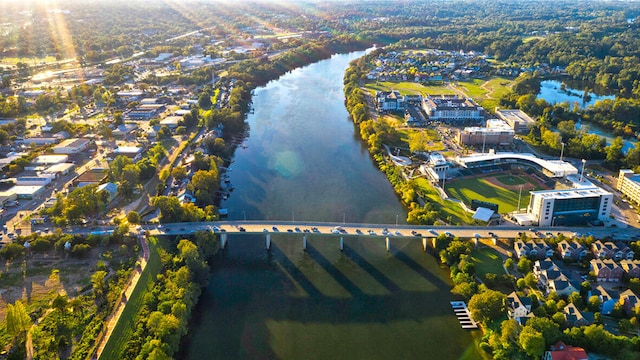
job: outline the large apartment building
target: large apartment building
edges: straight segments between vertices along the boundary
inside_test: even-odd
[[[472,100],[467,98],[462,98],[455,95],[435,95],[425,97],[422,102],[422,108],[428,116],[430,121],[459,122],[480,122],[484,121],[484,109]]]
[[[633,170],[625,169],[620,170],[618,180],[616,185],[617,189],[625,195],[633,202],[640,205],[640,174],[634,174]]]

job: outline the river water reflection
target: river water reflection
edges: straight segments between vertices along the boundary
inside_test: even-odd
[[[471,334],[461,329],[449,305],[451,285],[446,270],[441,268],[432,256],[423,252],[419,239],[392,239],[390,252],[385,251],[384,238],[360,239],[345,238],[345,251],[340,251],[337,238],[308,236],[308,250],[303,252],[301,235],[285,234],[272,237],[272,251],[266,253],[263,236],[246,235],[230,237],[228,247],[214,260],[210,286],[206,289],[194,314],[190,338],[181,357],[187,359],[403,359],[426,358],[453,359],[477,357]],[[342,91],[342,77],[349,62],[364,54],[360,52],[334,57],[292,72],[254,92],[255,113],[249,116],[250,136],[236,153],[230,177],[236,189],[222,206],[228,208],[231,219],[254,219],[336,221],[382,223],[404,222],[406,213],[383,174],[377,169],[360,141],[345,109]]]

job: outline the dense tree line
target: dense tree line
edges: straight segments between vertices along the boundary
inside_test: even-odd
[[[198,232],[190,239],[180,239],[173,249],[161,250],[162,266],[162,274],[158,276],[152,290],[145,296],[142,310],[136,316],[136,323],[133,335],[120,357],[122,359],[169,359],[177,352],[181,337],[187,333],[188,325],[192,310],[197,303],[201,292],[201,288],[208,284],[209,272],[208,260],[219,250],[219,242],[215,235],[209,232]]]

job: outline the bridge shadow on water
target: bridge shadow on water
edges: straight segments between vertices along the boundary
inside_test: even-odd
[[[432,347],[431,355],[441,358],[452,358],[451,348],[439,350],[437,342],[447,342],[448,346],[458,347],[453,358],[458,358],[470,343],[470,335],[459,327],[450,306],[450,285],[430,268],[436,262],[432,255],[422,252],[421,245],[407,240],[387,253],[363,252],[346,240],[343,253],[319,242],[309,241],[305,252],[297,239],[295,249],[291,239],[280,239],[271,243],[271,250],[267,252],[253,240],[250,248],[244,244],[240,246],[249,253],[226,249],[213,261],[212,283],[205,292],[194,315],[194,323],[206,340],[197,335],[190,339],[189,353],[179,358],[192,359],[267,359],[282,358],[281,338],[300,340],[300,334],[294,332],[299,328],[317,332],[327,328],[354,335],[355,339],[339,339],[343,342],[375,342],[367,346],[382,346],[375,343],[379,332],[394,337],[393,331],[411,332],[414,328],[430,332],[418,336],[432,337],[432,346],[413,340],[402,339],[409,345],[397,345],[394,354],[401,351],[419,352]],[[414,291],[401,280],[410,277],[415,283],[428,285]],[[327,281],[342,289],[338,295],[332,295],[325,287]],[[385,270],[389,264],[401,269],[396,274],[387,275]],[[317,340],[322,344],[336,341],[328,334],[323,334],[329,338]],[[370,331],[363,328],[374,327],[376,337],[369,339]],[[375,283],[376,291],[366,288],[370,283]],[[337,358],[356,358],[344,353]],[[211,351],[197,352],[205,347],[212,347]],[[304,343],[295,346],[317,346]],[[230,247],[236,246],[232,240]],[[368,283],[360,280],[369,279]]]

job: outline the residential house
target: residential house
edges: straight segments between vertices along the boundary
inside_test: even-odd
[[[516,254],[519,258],[523,256],[528,256],[534,258],[544,259],[553,256],[553,250],[545,241],[537,242],[531,240],[525,243],[521,241],[515,241],[514,247]]]
[[[514,248],[516,256],[519,258],[525,257],[529,255],[529,250],[530,252],[529,246],[524,242],[520,240],[516,240],[514,244]]]
[[[404,99],[398,91],[394,90],[387,92],[377,91],[375,97],[375,101],[378,111],[393,111],[402,110],[404,107]]]
[[[592,296],[597,296],[600,300],[602,304],[601,307],[601,313],[604,315],[610,315],[619,299],[619,295],[617,291],[611,290],[606,289],[600,285],[588,291],[588,299]]]
[[[602,260],[600,259],[591,260],[590,265],[591,269],[597,277],[597,281],[615,282],[619,282],[623,275],[624,271],[620,265],[614,261],[609,259]]]
[[[516,320],[519,324],[524,325],[528,319],[534,316],[531,310],[532,303],[530,297],[519,297],[516,292],[512,292],[507,296],[508,314],[510,318]]]
[[[117,195],[117,192],[118,186],[116,183],[108,182],[98,186],[97,191],[97,192],[101,192],[104,191],[108,194],[107,197],[108,202],[110,202],[114,200]]]
[[[561,279],[551,280],[550,279],[547,290],[547,294],[553,292],[560,296],[568,296],[574,292],[579,292],[579,287],[574,286],[569,280]]]
[[[640,260],[629,260],[625,259],[620,261],[620,265],[629,278],[640,278]]]
[[[588,356],[586,352],[583,348],[566,345],[561,341],[560,341],[555,344],[551,346],[550,350],[544,353],[543,360],[588,360]]]
[[[620,294],[619,302],[623,304],[624,311],[629,315],[633,314],[636,310],[636,308],[640,307],[640,301],[638,296],[634,292],[628,289]]]
[[[574,240],[570,242],[566,240],[562,240],[558,245],[558,251],[563,259],[576,260],[580,260],[585,257],[588,253],[587,249],[581,244]]]
[[[602,242],[598,240],[592,244],[592,250],[595,256],[601,259],[613,259],[617,261],[621,260],[624,258],[633,259],[634,253],[632,250],[625,246],[618,247],[615,243],[611,242]]]
[[[578,327],[590,325],[594,322],[594,317],[593,313],[589,312],[582,312],[572,303],[570,303],[564,307],[563,312],[566,322],[569,327],[574,326]]]

